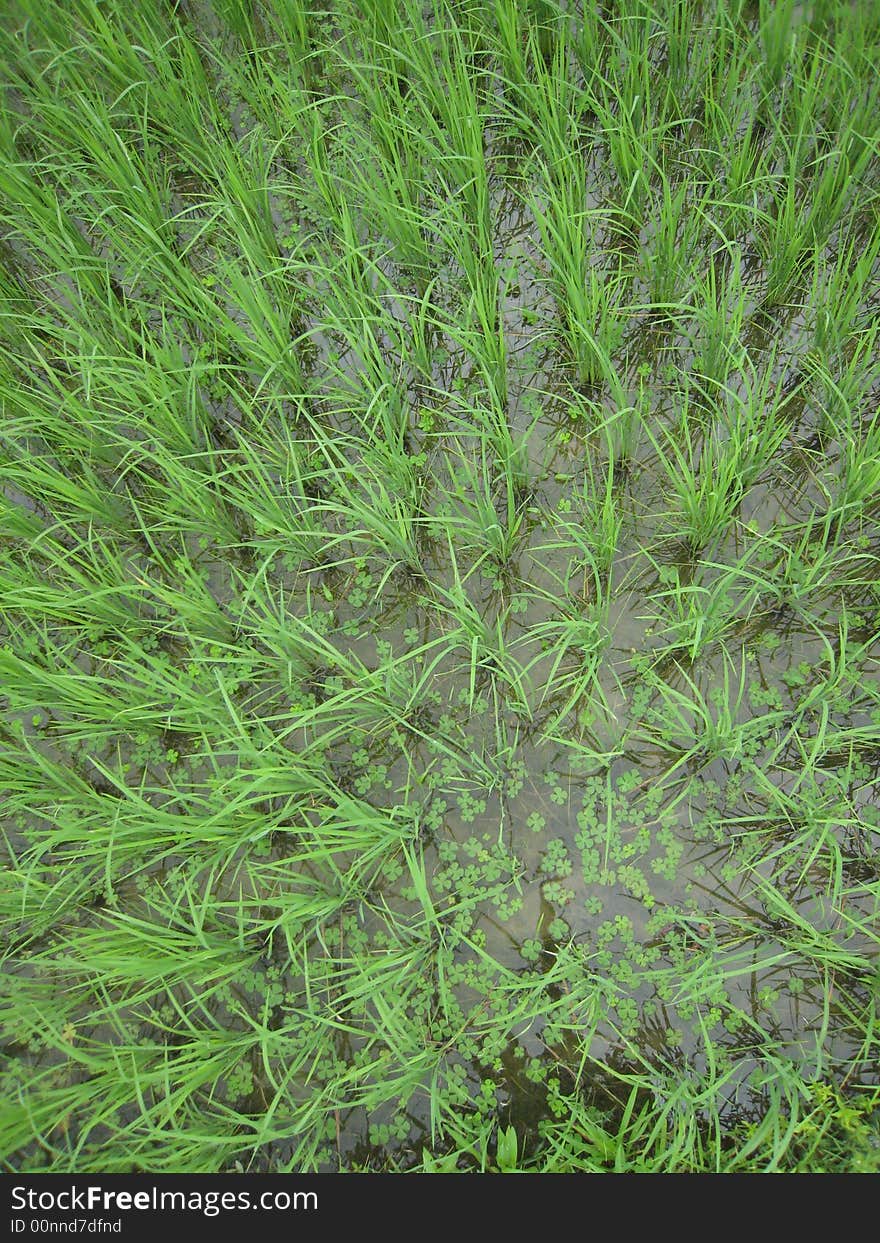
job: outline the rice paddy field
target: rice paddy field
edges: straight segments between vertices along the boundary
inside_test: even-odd
[[[0,831],[2,924],[0,1162],[16,1171],[766,1171],[880,1171],[880,3],[690,0],[285,3],[281,0],[7,0],[0,18]]]

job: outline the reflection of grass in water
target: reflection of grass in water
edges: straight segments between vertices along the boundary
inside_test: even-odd
[[[347,6],[319,15],[286,6],[36,5],[20,0],[3,19],[8,102],[2,123],[2,651],[5,892],[3,1159],[16,1168],[209,1170],[218,1168],[861,1169],[877,1168],[878,651],[877,196],[878,28],[869,6],[817,4],[795,23],[791,6],[629,5],[576,19],[555,5]]]

